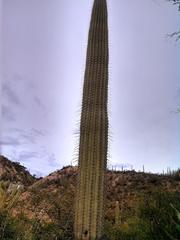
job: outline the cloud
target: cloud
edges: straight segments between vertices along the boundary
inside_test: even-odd
[[[33,131],[34,135],[41,136],[45,136],[46,135],[45,131],[40,130],[38,129],[32,128],[32,133]]]
[[[18,141],[21,145],[25,144],[29,144],[29,143],[33,144],[36,143],[35,138],[30,130],[30,133],[29,131],[25,131],[21,129],[17,128],[10,128],[5,132],[6,136],[5,138],[12,138],[12,137],[9,136],[13,136],[13,140],[14,139],[18,139]],[[4,137],[1,136],[2,140],[4,141],[3,139]],[[9,145],[11,145],[10,143]]]
[[[45,109],[46,109],[45,105],[44,105],[39,97],[35,96],[34,99],[35,102],[37,106],[44,110]]]
[[[0,144],[1,146],[5,145],[14,146],[21,145],[21,146],[25,144],[35,144],[36,142],[36,138],[33,133],[32,131],[24,131],[20,129],[16,128],[10,128],[12,129],[7,129],[7,132],[3,133],[6,134],[3,136],[3,134],[1,135]]]
[[[15,92],[16,91],[13,91],[9,85],[10,84],[4,83],[2,83],[2,93],[5,99],[7,98],[12,104],[21,105],[21,103],[19,99],[19,98]]]
[[[37,158],[38,160],[39,154],[38,152],[24,151],[22,151],[19,155],[19,160],[24,162],[25,161],[26,161],[33,158]]]
[[[39,130],[39,129],[32,128],[31,130],[27,131],[20,130],[19,133],[19,138],[21,138],[30,143],[36,143],[37,141],[37,139],[44,137],[46,135],[44,131],[43,130]]]
[[[8,130],[8,133],[16,137],[16,138],[21,140],[21,144],[36,144],[36,143],[38,139],[43,137],[46,136],[46,132],[43,130],[41,130],[33,128],[29,130],[25,130],[18,128],[12,128]]]
[[[6,120],[7,121],[13,122],[16,121],[15,115],[13,114],[8,106],[4,105],[2,105],[2,110],[1,108],[2,112],[2,118]]]
[[[48,165],[52,167],[58,167],[58,163],[57,163],[55,155],[53,153],[49,153],[45,147],[44,146],[40,152],[40,158],[43,159],[44,159],[44,160],[47,164]]]
[[[52,167],[58,167],[58,163],[57,162],[54,154],[50,154],[46,157],[48,157],[47,160],[48,160],[48,164]]]
[[[19,135],[19,139],[20,137],[24,142],[25,143],[31,143],[35,144],[36,143],[36,139],[35,138],[31,133],[26,133],[28,134],[25,133],[23,133]]]
[[[10,137],[6,137],[2,140],[0,140],[0,146],[4,146],[2,145],[6,146],[9,145],[13,146],[17,146],[21,144],[20,141],[14,138]]]
[[[177,99],[180,99],[180,87],[177,91],[176,96]]]
[[[60,167],[56,159],[54,154],[49,152],[44,148],[46,147],[39,147],[41,148],[37,148],[36,151],[30,151],[28,150],[22,151],[18,153],[16,151],[16,159],[22,163],[23,163],[31,169],[31,173],[32,172],[39,176],[46,175],[49,171],[53,171],[59,168]]]
[[[45,148],[46,147],[40,147],[42,148],[38,148],[37,151],[33,151],[25,150],[20,152],[18,157],[19,159],[19,161],[25,162],[31,160],[33,166],[33,160],[38,161],[36,160],[42,161],[47,165],[53,167],[57,167],[57,165],[58,165],[54,154],[53,153],[49,153]]]

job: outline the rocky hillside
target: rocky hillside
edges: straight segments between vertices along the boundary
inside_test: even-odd
[[[159,191],[180,192],[180,176],[178,171],[174,176],[169,176],[144,173],[138,173],[134,171],[114,172],[116,171],[107,171],[107,190],[106,213],[106,218],[110,220],[114,219],[114,214],[116,201],[119,201],[120,209],[122,210],[125,217],[132,215],[135,208],[144,197],[149,197],[149,195],[155,191]],[[57,212],[59,209],[59,215],[62,211],[65,216],[73,216],[73,206],[75,194],[75,189],[77,172],[77,168],[69,166],[55,172],[37,181],[28,188],[22,195],[19,207],[21,207],[23,202],[26,204],[24,211],[29,216],[33,217],[35,213],[39,215],[40,218],[50,221],[55,218],[59,219]]]
[[[27,171],[25,167],[16,162],[13,162],[9,160],[3,156],[0,156],[0,181],[8,181],[12,183],[18,183],[23,185],[26,186],[32,185],[36,180],[35,177],[34,177]]]
[[[60,218],[64,222],[68,221],[68,219],[73,219],[74,210],[73,205],[74,201],[77,172],[77,167],[69,166],[50,174],[46,177],[39,179],[35,179],[24,167],[17,163],[12,162],[3,157],[0,157],[0,181],[9,181],[12,183],[20,183],[26,186],[21,194],[14,210],[14,214],[16,215],[23,212],[29,218],[37,218],[42,219],[48,222],[58,222],[59,225]],[[145,198],[150,196],[154,191],[173,192],[180,192],[180,172],[178,171],[170,175],[161,175],[130,171],[107,171],[107,192],[106,210],[105,215],[108,220],[112,221],[114,219],[115,205],[118,200],[122,217],[127,218],[134,214],[137,205]]]

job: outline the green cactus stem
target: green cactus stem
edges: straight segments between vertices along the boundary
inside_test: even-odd
[[[116,201],[115,208],[115,225],[118,226],[119,226],[120,222],[120,212],[119,201]]]
[[[107,9],[107,5],[106,0],[95,0],[94,3],[92,12],[88,39],[88,43],[86,61],[86,66],[84,80],[83,94],[81,118],[79,152],[77,189],[75,203],[75,214],[74,231],[76,240],[87,239],[87,240],[98,239],[102,236],[104,217],[104,204],[106,180],[105,178],[107,162],[108,138],[108,113],[107,109],[108,93],[108,32]]]

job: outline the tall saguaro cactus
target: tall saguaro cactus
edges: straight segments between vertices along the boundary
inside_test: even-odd
[[[80,131],[78,178],[75,206],[75,216],[74,231],[76,240],[86,239],[88,240],[99,239],[102,234],[104,215],[105,182],[106,182],[105,176],[107,163],[108,137],[108,114],[107,110],[108,90],[108,32],[107,9],[107,5],[106,0],[94,0],[94,3],[92,12],[89,32],[84,81],[82,107]]]

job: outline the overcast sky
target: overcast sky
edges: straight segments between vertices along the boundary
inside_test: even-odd
[[[44,175],[71,163],[76,164],[78,151],[78,140],[81,98],[83,82],[88,31],[93,0],[2,0],[2,41],[1,46],[2,68],[1,87],[2,85],[1,104],[2,113],[1,122],[2,129],[0,139],[1,153],[12,160],[22,162],[33,174]],[[178,65],[180,58],[180,43],[166,37],[167,33],[171,33],[179,29],[180,15],[177,10],[177,6],[172,6],[164,0],[108,0],[109,24],[110,59],[109,78],[109,101],[110,123],[110,142],[108,166],[122,164],[133,167],[138,171],[144,165],[146,171],[161,172],[168,167],[175,169],[180,166],[180,115],[173,112],[180,104],[180,69]]]

